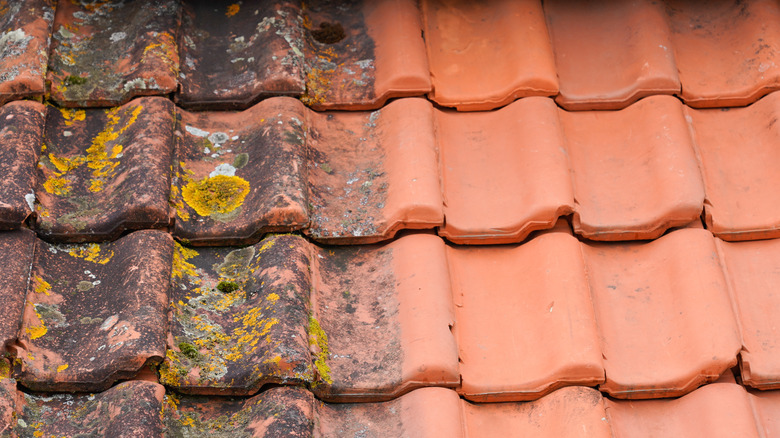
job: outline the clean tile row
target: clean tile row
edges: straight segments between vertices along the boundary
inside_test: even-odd
[[[563,388],[533,402],[475,404],[460,399],[454,391],[443,388],[421,388],[388,402],[349,404],[335,404],[318,401],[304,388],[276,387],[250,398],[217,398],[166,393],[162,385],[146,381],[124,382],[102,393],[45,395],[24,393],[16,390],[13,379],[0,380],[0,420],[7,424],[0,432],[4,436],[74,436],[78,434],[119,437],[233,436],[240,437],[332,437],[357,436],[428,437],[580,437],[584,438],[625,436],[636,437],[672,436],[683,437],[768,437],[780,433],[780,391],[761,392],[749,391],[727,379],[708,385],[678,399],[669,400],[623,401],[603,397],[597,390],[585,387]]]
[[[61,1],[54,9],[54,0],[26,0],[7,4],[0,12],[0,101],[45,95],[64,106],[116,106],[137,96],[174,94],[176,101],[186,108],[213,109],[245,108],[262,98],[274,95],[297,95],[314,108],[379,109],[388,98],[427,95],[438,104],[465,110],[494,109],[526,96],[555,96],[558,103],[568,109],[620,109],[642,97],[657,94],[678,95],[692,107],[743,106],[780,87],[780,5],[771,0],[721,1],[706,4],[673,0],[616,2],[509,0],[482,2],[427,0],[418,5],[414,0],[355,0],[337,5],[324,0],[302,2],[257,0],[218,4],[161,0],[141,4],[131,1],[92,3]]]
[[[161,97],[144,97],[112,109],[59,109],[34,102],[12,102],[0,108],[0,227],[16,229],[32,215],[31,226],[46,240],[75,242],[113,240],[127,230],[171,227],[177,239],[197,245],[227,245],[255,243],[267,232],[302,230],[317,241],[336,244],[371,243],[391,238],[401,229],[437,229],[440,235],[458,244],[522,242],[532,231],[551,228],[560,217],[570,215],[576,234],[594,240],[654,239],[669,229],[695,221],[704,213],[707,228],[720,238],[732,241],[780,237],[780,197],[774,188],[778,179],[772,163],[778,160],[780,93],[772,93],[749,107],[728,109],[691,109],[670,96],[650,96],[620,111],[563,111],[550,98],[530,97],[493,112],[463,113],[436,109],[424,99],[399,99],[374,112],[313,112],[296,99],[281,97],[268,99],[243,112],[187,112]]]
[[[161,231],[138,231],[109,244],[59,245],[45,243],[26,230],[2,233],[1,253],[5,282],[0,299],[7,313],[0,326],[3,342],[13,354],[14,375],[23,385],[34,390],[61,391],[102,390],[150,365],[159,365],[160,383],[191,394],[250,395],[266,384],[303,384],[328,401],[387,400],[421,386],[453,387],[473,401],[531,400],[567,385],[595,386],[617,398],[677,397],[713,380],[739,363],[744,384],[758,389],[780,388],[780,352],[773,341],[779,336],[773,318],[780,306],[772,291],[780,284],[780,240],[725,243],[703,229],[683,228],[649,243],[581,243],[563,226],[540,234],[523,245],[462,247],[446,245],[440,237],[423,233],[405,235],[386,245],[323,248],[294,235],[272,235],[255,245],[239,248],[181,246]]]

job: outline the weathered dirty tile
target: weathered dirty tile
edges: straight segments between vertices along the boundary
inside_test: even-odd
[[[256,393],[264,384],[298,384],[311,382],[314,378],[307,330],[310,318],[309,303],[312,286],[310,270],[310,244],[303,238],[291,235],[272,235],[255,245],[241,248],[227,247],[189,248],[176,244],[171,281],[170,333],[166,357],[160,368],[160,382],[181,392],[200,394],[248,395]]]
[[[34,209],[36,178],[35,168],[43,138],[44,122],[44,106],[38,103],[29,101],[22,101],[8,103],[0,108],[0,179],[0,229],[18,229]]]
[[[704,436],[709,437],[759,437],[757,426],[747,393],[743,387],[732,383],[713,383],[698,389],[680,398],[655,400],[620,400],[606,399],[606,412],[614,437],[669,437],[673,436],[686,437]]]
[[[181,52],[181,72],[179,76],[181,87],[176,95],[176,102],[185,108],[198,109],[243,109],[262,98],[274,95],[302,95],[305,89],[303,22],[299,3],[288,1],[264,0],[252,0],[233,3],[218,3],[200,0],[186,2],[183,6],[182,28],[179,38],[179,48]]]
[[[454,107],[460,110],[487,110],[503,106],[520,97],[535,96],[551,96],[558,93],[558,85],[553,54],[540,0],[511,1],[505,0],[487,2],[427,0],[421,3],[425,24],[425,35],[433,88],[430,98],[440,105]]]
[[[13,430],[16,419],[15,414],[16,406],[19,396],[15,379],[0,375],[0,437],[5,438],[10,438],[15,436]],[[6,361],[4,366],[8,366]]]
[[[559,112],[567,141],[568,157],[571,164],[576,204],[573,222],[575,232],[589,239],[607,240],[654,239],[670,228],[683,225],[699,218],[703,207],[704,189],[689,130],[680,102],[671,96],[652,96],[620,111]]]
[[[314,398],[311,393],[302,388],[290,387],[273,387],[251,398],[212,397],[179,395],[172,393],[165,394],[162,415],[165,426],[166,436],[177,437],[191,437],[198,436],[243,438],[256,437],[274,438],[279,437],[300,437],[304,438],[312,436]]]
[[[780,127],[777,123],[780,112],[780,93],[773,93],[746,108],[692,110],[686,107],[686,113],[690,119],[705,186],[706,200],[704,208],[707,227],[717,236],[726,240],[747,240],[780,237],[780,207],[776,187],[780,182],[780,178],[773,163],[780,159],[780,152],[777,147],[780,136]]]
[[[465,437],[461,412],[460,401],[455,391],[444,388],[427,387],[415,390],[390,401],[367,403],[328,403],[316,402],[315,408],[317,420],[314,424],[314,436],[320,438],[337,438],[350,436],[361,437],[377,437],[381,436],[434,438],[439,437]]]
[[[557,437],[608,438],[613,437],[605,412],[604,400],[597,390],[584,387],[566,387],[555,391],[538,400],[522,403],[490,403],[476,404],[462,401],[465,428],[469,437],[489,437],[504,436],[523,437],[527,436],[556,438]]]
[[[3,280],[0,284],[0,306],[3,310],[3,316],[0,320],[0,346],[5,350],[16,339],[22,319],[22,314],[28,287],[29,275],[32,267],[34,250],[36,243],[35,234],[28,230],[23,229],[15,231],[0,233],[0,264]]]
[[[456,312],[455,332],[458,342],[462,386],[458,391],[467,399],[480,402],[509,401],[536,399],[562,386],[574,385],[593,386],[604,382],[601,350],[580,243],[567,230],[543,233],[522,245],[494,246],[448,247],[447,256]]]
[[[135,100],[123,106],[107,109],[58,109],[51,106],[47,108],[46,128],[38,166],[40,170],[37,194],[36,229],[43,238],[58,241],[79,242],[115,239],[126,230],[166,227],[170,221],[169,214],[170,169],[173,150],[174,106],[169,100],[157,97],[147,97]]]
[[[736,364],[741,342],[726,283],[717,255],[714,239],[708,230],[685,228],[670,233],[650,243],[590,243],[583,246],[597,323],[600,333],[606,381],[600,389],[617,398],[650,398],[679,396],[715,379]]]
[[[739,106],[751,103],[770,91],[780,89],[780,4],[771,0],[757,0],[739,1],[721,0],[704,3],[675,0],[666,0],[672,35],[673,49],[682,86],[681,98],[691,107],[710,107]]]
[[[67,1],[58,2],[52,35],[51,50],[47,80],[51,83],[49,92],[52,99],[61,105],[71,107],[113,106],[124,104],[134,97],[146,95],[165,95],[176,90],[179,65],[177,38],[181,16],[181,6],[177,0],[158,0],[146,2],[128,0],[87,2]]]
[[[54,19],[54,0],[2,0],[0,4],[0,105],[14,99],[41,96],[45,93],[45,81],[52,24]]]
[[[71,437],[94,436],[140,438],[160,437],[164,433],[160,414],[163,404],[164,388],[158,384],[140,381],[128,381],[119,384],[101,393],[93,394],[55,394],[51,395],[19,393],[14,430],[20,437]]]
[[[315,250],[313,270],[317,287],[312,298],[312,315],[308,329],[318,379],[311,388],[319,398],[330,401],[366,401],[387,400],[415,388],[425,386],[455,386],[459,384],[457,349],[451,330],[454,320],[444,244],[439,237],[428,234],[410,234],[386,245],[322,248]]]
[[[717,239],[718,249],[733,298],[742,336],[742,350],[740,354],[740,362],[742,381],[745,385],[762,389],[773,389],[780,388],[780,346],[775,342],[780,336],[780,327],[776,325],[777,316],[780,311],[780,295],[776,292],[780,287],[780,239],[743,242],[727,242]]]
[[[574,208],[574,197],[564,137],[555,104],[550,98],[528,97],[493,112],[456,113],[452,111],[436,111],[437,139],[440,150],[442,188],[443,192],[445,223],[439,230],[440,235],[455,243],[502,243],[523,241],[533,230],[551,228],[559,217],[571,213]]]
[[[309,207],[311,214],[311,224],[305,232],[317,241],[336,244],[369,243],[392,238],[399,229],[431,229],[442,224],[443,216],[433,124],[433,110],[430,103],[422,99],[399,99],[374,112],[355,112],[309,113],[309,128],[307,138],[309,188]]]
[[[181,240],[197,245],[219,245],[256,243],[265,232],[297,230],[308,224],[305,136],[305,107],[297,100],[290,98],[276,98],[264,101],[243,112],[178,112],[176,135],[178,145],[171,196],[176,212],[174,235]]]
[[[302,10],[305,33],[304,51],[306,58],[306,91],[302,98],[303,102],[315,109],[374,109],[382,107],[389,98],[423,95],[431,89],[430,78],[423,39],[419,12],[414,0],[352,0],[346,1],[317,0],[306,2]]]
[[[681,87],[674,56],[668,19],[663,3],[649,0],[623,1],[558,0],[544,2],[544,9],[554,50],[557,72],[560,83],[560,94],[555,98],[559,104],[568,110],[617,109],[624,108],[642,97],[661,94],[679,94]]]
[[[117,380],[132,377],[147,363],[158,363],[165,354],[165,314],[168,302],[168,287],[173,256],[173,241],[169,234],[153,230],[134,232],[110,244],[54,245],[38,240],[18,343],[12,349],[15,355],[15,376],[25,386],[34,390],[57,391],[103,391]]]

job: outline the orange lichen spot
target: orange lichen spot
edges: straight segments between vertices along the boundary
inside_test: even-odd
[[[28,326],[25,330],[30,337],[31,340],[37,339],[45,335],[48,331],[46,326],[40,313],[36,309],[35,313],[38,320],[38,323]]]
[[[71,191],[71,182],[68,178],[55,177],[51,177],[46,180],[43,185],[44,189],[49,193],[59,196],[68,196]]]
[[[33,279],[33,289],[35,293],[43,293],[48,296],[51,289],[51,285],[40,276],[36,275]]]
[[[173,279],[183,279],[186,275],[191,280],[198,277],[197,268],[191,263],[187,261],[199,255],[199,253],[193,249],[187,248],[176,242],[175,245],[173,261],[172,274],[171,273]],[[180,302],[182,306],[185,303]]]
[[[59,172],[58,177],[65,173],[74,169],[83,164],[85,160],[83,156],[77,156],[72,158],[58,157],[53,154],[49,152],[48,157],[50,161]]]
[[[68,253],[70,256],[98,264],[105,264],[110,261],[114,254],[112,250],[108,249],[102,250],[99,244],[91,243],[92,244],[78,245],[74,245],[69,248]]]
[[[274,303],[280,298],[278,294],[274,293],[272,293],[268,295],[267,298],[271,303]]]
[[[57,371],[58,373],[63,371],[67,369],[69,366],[68,364],[64,364],[57,367]]]
[[[84,121],[86,116],[85,110],[81,109],[74,109],[60,108],[60,111],[63,118],[66,126],[69,126],[78,121]]]
[[[242,205],[244,200],[250,189],[249,182],[242,178],[237,176],[219,175],[205,178],[197,182],[191,180],[182,190],[182,195],[185,202],[201,216],[209,216],[216,213],[229,213]]]
[[[225,14],[227,17],[231,17],[235,15],[239,12],[240,8],[240,6],[237,2],[233,4],[229,5]]]
[[[306,86],[306,93],[299,98],[304,104],[309,106],[323,103],[326,101],[325,97],[329,90],[331,85],[332,77],[335,71],[333,69],[325,70],[313,68],[307,73]]]

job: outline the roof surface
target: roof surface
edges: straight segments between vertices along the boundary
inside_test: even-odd
[[[780,434],[780,208],[777,165],[780,160],[780,3],[773,1],[661,2],[370,0],[336,1],[153,1],[0,0],[0,277],[0,345],[0,437],[101,436],[412,437],[572,436],[589,437],[712,436],[768,437]]]

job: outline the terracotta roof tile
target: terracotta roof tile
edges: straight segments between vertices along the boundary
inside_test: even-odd
[[[754,411],[754,415],[759,423],[759,431],[763,432],[763,436],[774,436],[780,433],[780,391],[751,391],[749,396]]]
[[[36,243],[35,234],[28,230],[20,230],[0,233],[0,266],[2,266],[3,280],[0,287],[0,308],[4,309],[4,314],[0,321],[0,342],[5,350],[16,340],[25,304],[24,300],[33,259],[34,248]]]
[[[132,377],[147,363],[157,363],[163,358],[166,332],[165,319],[173,242],[167,233],[146,230],[133,233],[112,243],[77,245],[51,245],[39,240],[31,271],[23,319],[17,344],[12,349],[16,357],[15,374],[23,385],[34,390],[63,391],[86,391],[105,390],[119,379]]]
[[[10,100],[43,95],[45,91],[44,86],[51,30],[54,17],[54,0],[17,0],[15,1],[3,1],[0,6],[0,106]]]

